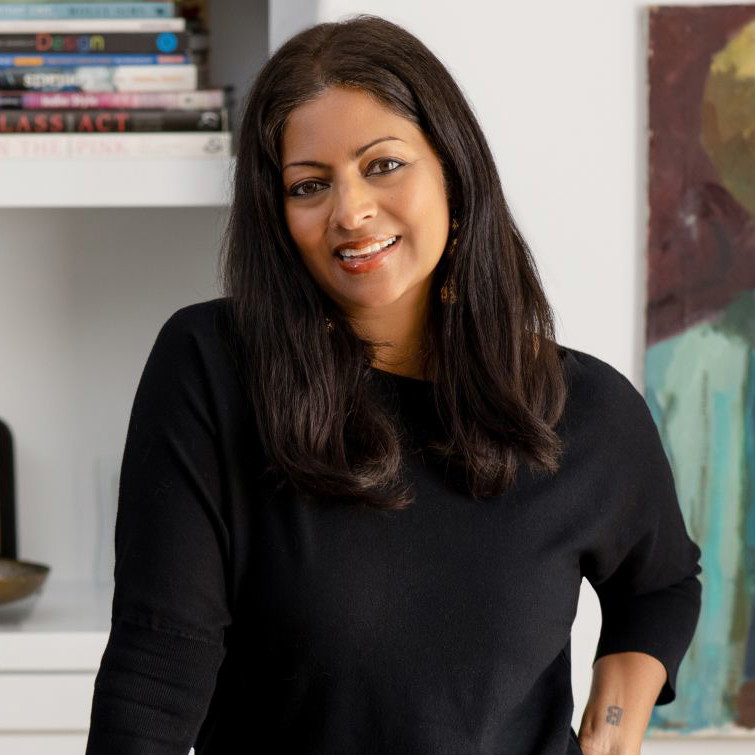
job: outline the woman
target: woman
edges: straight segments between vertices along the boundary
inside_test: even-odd
[[[439,60],[406,30],[375,16],[312,26],[286,42],[263,67],[249,95],[240,129],[233,204],[225,247],[226,297],[181,308],[160,329],[137,390],[121,470],[112,630],[95,685],[88,754],[185,753],[193,744],[198,755],[244,752],[462,754],[637,753],[653,706],[674,700],[676,673],[696,625],[700,605],[699,550],[687,534],[660,439],[644,400],[627,379],[604,361],[554,342],[552,316],[527,247],[508,212],[489,148],[463,95]],[[571,725],[570,633],[583,575],[595,586],[604,613],[591,694],[578,738]]]

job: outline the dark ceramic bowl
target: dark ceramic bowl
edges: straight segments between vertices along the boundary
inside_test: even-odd
[[[21,599],[30,595],[41,588],[49,573],[50,567],[46,565],[18,560],[4,557],[0,557],[0,604],[8,603]]]

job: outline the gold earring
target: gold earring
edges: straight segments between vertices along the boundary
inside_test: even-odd
[[[459,226],[458,222],[454,216],[451,221],[451,230],[450,235],[452,239],[448,251],[449,257],[454,253],[457,242],[456,232],[457,232]]]
[[[326,316],[325,315],[325,320],[326,328],[328,332],[332,332],[334,330],[335,326],[333,321],[330,317]]]
[[[449,280],[441,287],[440,291],[441,301],[445,304],[453,304],[457,302],[458,298],[456,294],[453,277],[449,277]]]
[[[441,301],[445,304],[450,303],[452,304],[458,301],[455,289],[453,276],[451,274],[440,290]],[[453,255],[456,247],[457,241],[456,233],[458,229],[459,224],[454,214],[451,220],[451,230],[450,235],[452,238],[448,251],[449,256]]]

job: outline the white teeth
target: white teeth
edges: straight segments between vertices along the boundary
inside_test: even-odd
[[[393,236],[382,242],[378,242],[369,246],[358,250],[350,249],[343,249],[338,252],[341,256],[346,257],[366,256],[366,255],[374,253],[392,244],[397,238],[397,236]]]

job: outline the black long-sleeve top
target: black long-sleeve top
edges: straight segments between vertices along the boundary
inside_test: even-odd
[[[424,429],[433,421],[432,383],[372,369],[372,387],[400,408],[401,419],[417,446],[406,457],[417,501],[402,511],[364,513],[345,506],[308,504],[260,483],[264,457],[252,414],[231,356],[229,299],[218,299],[181,308],[160,329],[136,391],[122,463],[115,537],[115,588],[110,635],[95,682],[87,755],[185,755],[193,745],[198,755],[293,753],[305,755],[556,755],[581,752],[572,724],[570,636],[583,576],[595,587],[603,613],[596,657],[623,651],[643,651],[662,661],[668,675],[656,705],[674,700],[677,669],[690,643],[700,610],[699,549],[686,533],[667,456],[644,398],[619,371],[588,353],[561,346],[570,391],[565,413],[557,428],[566,445],[561,468],[555,476],[532,476],[523,464],[514,489],[496,498],[476,501],[451,488],[421,449]]]

